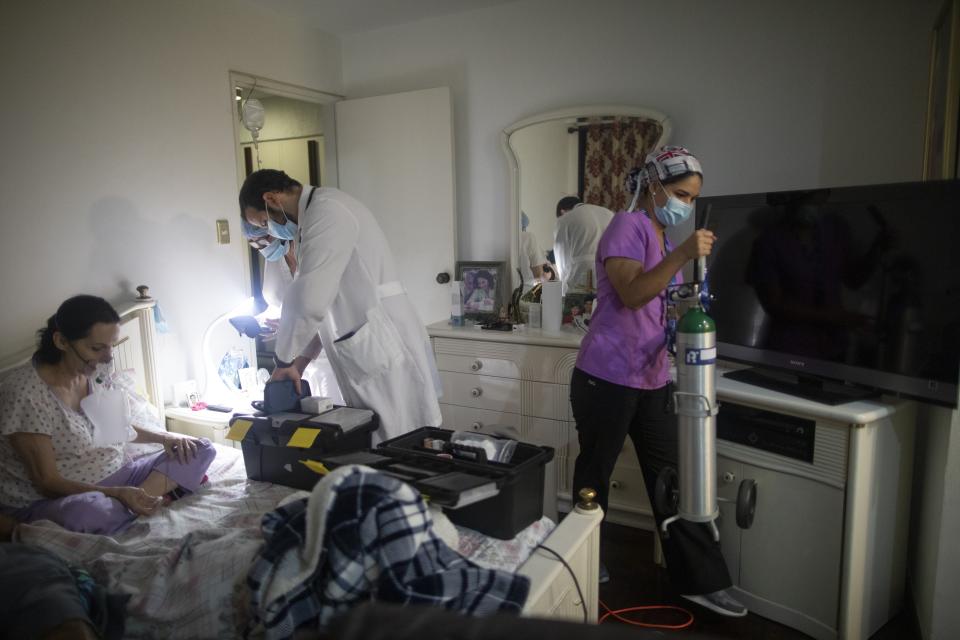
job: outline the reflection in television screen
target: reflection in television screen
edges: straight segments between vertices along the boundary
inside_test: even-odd
[[[960,181],[937,181],[701,198],[697,208],[700,221],[710,206],[709,226],[719,237],[709,261],[709,285],[716,298],[710,312],[717,324],[720,356],[795,374],[808,374],[955,405],[960,364],[960,268],[954,243],[960,235]]]

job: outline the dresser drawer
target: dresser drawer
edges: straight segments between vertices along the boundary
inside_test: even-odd
[[[440,353],[436,355],[437,366],[440,371],[465,373],[507,378],[521,379],[521,369],[519,364],[511,360],[498,358],[488,357],[481,355],[460,355]]]
[[[569,443],[571,438],[576,438],[576,434],[572,424],[565,421],[554,420],[532,417],[523,417],[522,440],[536,444],[553,447],[556,457],[568,458],[569,454]]]
[[[608,499],[610,508],[626,512],[652,515],[641,469],[636,461],[632,445],[628,439],[625,448],[618,459],[611,476],[611,482]],[[558,488],[559,492],[571,491],[576,458],[579,452],[575,428],[571,423],[570,428],[572,434],[567,447],[569,454],[566,459],[566,468],[559,473]]]
[[[492,411],[492,410],[458,406],[446,403],[440,403],[444,428],[459,431],[465,431],[469,430],[496,435],[507,436],[522,440],[522,417],[517,413]],[[497,430],[496,426],[503,427]]]
[[[652,514],[641,470],[638,466],[618,464],[612,473],[609,494],[609,507],[636,513]]]
[[[568,384],[576,361],[577,348],[557,348],[479,340],[434,337],[432,341],[438,368],[442,372],[480,373],[487,375],[553,383]]]
[[[441,377],[443,388],[443,399],[445,403],[490,410],[500,412],[521,413],[521,387],[518,381],[514,379],[450,372],[445,372]]]
[[[571,420],[572,418],[569,400],[569,386],[565,384],[556,384],[528,381],[521,382],[523,393],[523,415],[559,420]]]

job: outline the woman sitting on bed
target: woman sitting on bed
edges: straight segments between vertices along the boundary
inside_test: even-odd
[[[11,371],[0,387],[0,474],[0,509],[22,522],[49,519],[70,530],[108,535],[123,529],[138,516],[153,514],[178,491],[196,491],[216,453],[209,441],[131,425],[131,393],[109,372],[113,346],[119,339],[119,316],[109,303],[95,296],[79,295],[64,302],[39,333],[39,345],[30,362]],[[125,456],[125,442],[162,443],[164,450],[132,460]]]

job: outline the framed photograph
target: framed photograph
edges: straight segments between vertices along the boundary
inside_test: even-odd
[[[562,312],[562,324],[575,324],[578,317],[588,324],[591,317],[596,296],[595,294],[577,293],[569,293],[563,297]]]
[[[507,268],[505,262],[475,262],[457,261],[456,266],[456,280],[463,282],[463,292],[464,314],[465,318],[477,321],[487,321],[497,318],[509,295],[510,280],[506,272]]]
[[[932,35],[923,174],[924,179],[946,179],[958,177],[958,129],[960,125],[960,0],[946,0],[935,22]]]

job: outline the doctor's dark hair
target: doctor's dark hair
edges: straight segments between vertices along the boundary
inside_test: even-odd
[[[580,198],[576,196],[567,196],[558,200],[556,207],[556,216],[557,218],[561,217],[563,211],[573,209],[578,204],[582,202]]]
[[[246,208],[252,208],[257,211],[263,211],[265,207],[263,199],[264,193],[274,191],[285,191],[302,186],[300,182],[292,178],[282,171],[273,169],[263,169],[251,173],[244,182],[240,191],[239,198],[240,211],[242,218]]]
[[[61,304],[54,315],[47,320],[47,326],[37,332],[38,346],[32,357],[35,363],[56,364],[62,359],[63,353],[53,342],[54,333],[58,331],[68,340],[77,340],[88,336],[93,325],[99,323],[114,324],[120,322],[120,317],[114,308],[103,298],[90,295],[78,295],[68,299]]]

